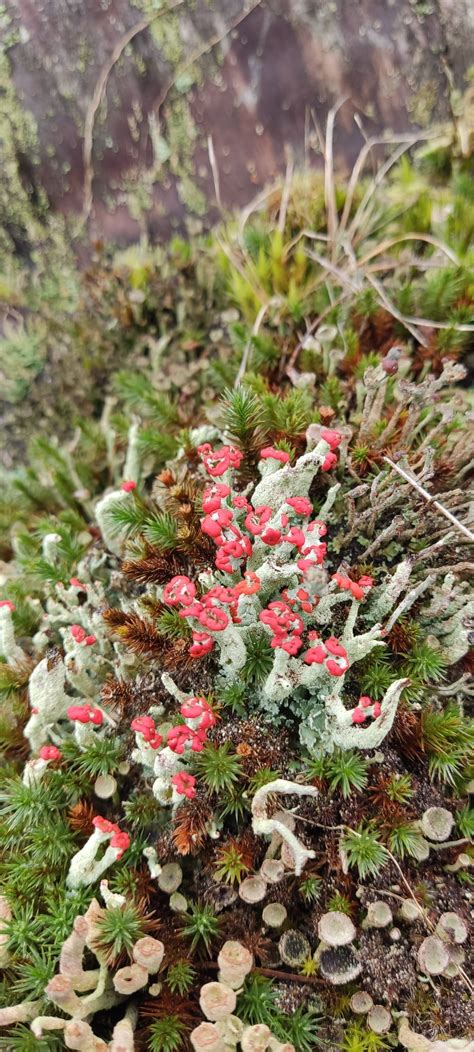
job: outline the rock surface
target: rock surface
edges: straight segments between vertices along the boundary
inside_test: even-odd
[[[352,161],[363,140],[353,117],[358,113],[367,132],[414,129],[450,120],[452,87],[462,92],[474,42],[474,10],[468,0],[371,0],[322,2],[318,0],[172,0],[169,5],[152,0],[7,0],[3,14],[7,64],[22,112],[37,125],[37,155],[16,141],[22,177],[34,195],[43,187],[54,211],[87,217],[90,234],[126,245],[144,233],[156,240],[183,226],[212,221],[217,216],[216,170],[220,200],[225,207],[246,204],[264,184],[285,170],[288,156],[319,164],[316,124],[323,126],[330,106],[347,96],[336,126],[336,157],[341,167]],[[213,177],[207,137],[211,136],[215,160]]]

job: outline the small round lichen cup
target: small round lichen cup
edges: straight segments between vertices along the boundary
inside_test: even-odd
[[[385,1006],[378,1004],[374,1004],[369,1011],[367,1017],[367,1024],[370,1030],[377,1034],[382,1034],[386,1033],[391,1029],[392,1023],[392,1018],[390,1013]]]
[[[283,878],[285,874],[285,868],[283,862],[279,859],[271,859],[269,858],[264,860],[260,868],[260,874],[263,880],[269,883],[274,884],[279,883]]]
[[[362,922],[362,928],[384,928],[391,924],[393,919],[392,911],[387,903],[381,900],[376,900],[368,905],[366,916]]]
[[[290,967],[295,968],[302,964],[311,954],[311,947],[309,942],[304,933],[297,929],[287,929],[280,938],[278,945],[279,950],[282,961]]]
[[[454,818],[451,812],[445,808],[436,806],[428,808],[423,814],[420,821],[421,830],[430,841],[440,842],[447,840],[450,834],[454,824]]]
[[[268,927],[275,929],[281,928],[287,919],[288,913],[286,908],[283,904],[276,902],[271,902],[265,906],[262,912],[262,919],[264,924]]]
[[[449,950],[445,943],[437,936],[433,935],[425,938],[419,946],[417,954],[417,958],[420,969],[427,975],[431,976],[441,975],[449,963],[450,957]]]
[[[267,887],[265,882],[260,876],[252,876],[244,879],[240,885],[238,890],[239,896],[243,901],[250,905],[255,904],[265,898],[267,891]]]
[[[373,1006],[373,999],[370,994],[362,990],[360,991],[356,991],[352,996],[350,1002],[350,1007],[355,1014],[367,1014]]]
[[[149,974],[155,974],[159,969],[163,960],[165,949],[164,943],[150,936],[144,936],[136,942],[133,948],[133,957],[137,964],[147,969]]]
[[[339,911],[330,911],[322,915],[318,925],[318,935],[322,942],[332,947],[344,946],[352,943],[356,935],[356,929],[351,919],[345,914]]]
[[[463,918],[456,912],[450,911],[442,914],[439,918],[436,928],[436,934],[442,939],[448,942],[453,942],[456,944],[463,944],[467,939],[469,934],[467,925]]]
[[[203,1022],[190,1033],[190,1040],[195,1052],[225,1052],[225,1044],[215,1024],[208,1022]]]
[[[253,956],[241,943],[235,940],[228,940],[224,944],[218,955],[217,962],[219,966],[219,980],[228,985],[233,989],[238,989],[242,984],[253,966]]]
[[[267,1025],[263,1024],[255,1024],[244,1029],[241,1039],[241,1046],[242,1052],[266,1052],[272,1035],[271,1031]]]
[[[224,1019],[235,1011],[237,1000],[235,992],[229,985],[219,981],[205,984],[201,987],[200,998],[200,1006],[206,1018],[213,1022]]]
[[[164,865],[158,875],[158,885],[163,892],[170,895],[177,891],[181,884],[183,879],[183,872],[181,866],[177,863],[170,862]]]

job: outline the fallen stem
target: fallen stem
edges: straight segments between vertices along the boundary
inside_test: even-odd
[[[453,841],[448,841],[441,843],[430,843],[430,849],[435,849],[433,850],[439,851],[464,845],[470,842],[468,838],[463,838]]]
[[[321,978],[313,976],[307,977],[296,973],[279,971],[281,970],[262,967],[253,967],[252,974],[256,973],[270,978],[274,978],[284,982],[288,981],[321,986],[326,984]],[[199,966],[204,970],[209,970],[216,971],[220,968],[216,962],[204,962]]]

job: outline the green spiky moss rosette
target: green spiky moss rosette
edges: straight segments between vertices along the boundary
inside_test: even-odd
[[[4,533],[0,633],[3,750],[0,930],[2,1048],[174,1052],[181,1049],[306,1052],[320,1047],[355,1052],[401,1047],[416,1052],[468,1049],[473,1032],[469,950],[473,817],[469,804],[474,738],[469,712],[472,616],[469,588],[469,400],[464,363],[472,326],[472,282],[459,238],[426,227],[418,241],[392,216],[381,251],[376,200],[349,186],[310,223],[305,195],[275,197],[250,231],[228,229],[225,255],[214,259],[224,322],[211,341],[218,357],[188,346],[200,382],[182,392],[165,345],[159,362],[116,376],[99,424],[88,421],[64,447],[40,437],[28,466],[5,479],[10,521]],[[436,282],[447,291],[439,320],[417,313]],[[388,258],[398,237],[411,254]],[[316,253],[308,228],[328,247]],[[231,329],[234,347],[220,348]]]

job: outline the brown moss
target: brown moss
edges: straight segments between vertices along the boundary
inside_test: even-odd
[[[195,799],[187,801],[180,806],[172,835],[172,839],[177,852],[182,855],[197,854],[204,844],[209,835],[206,827],[212,816],[212,811],[208,801],[198,793]]]

